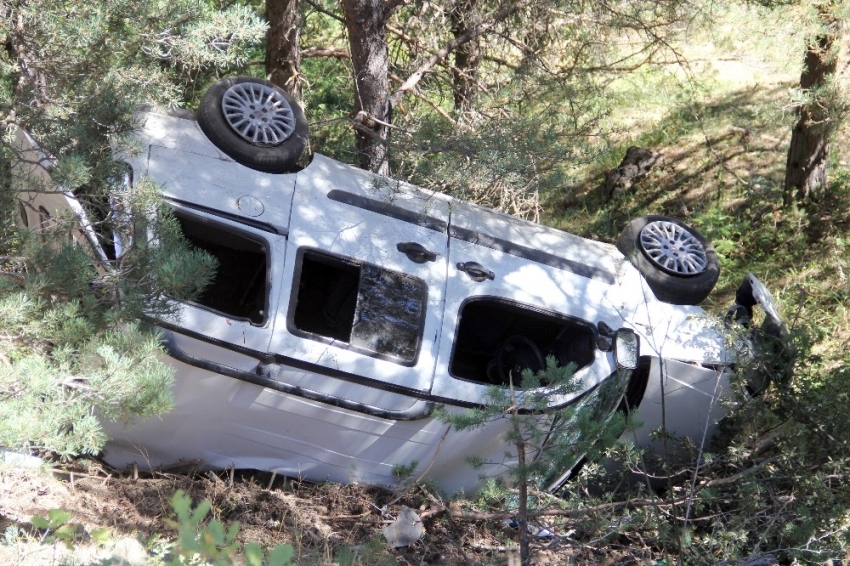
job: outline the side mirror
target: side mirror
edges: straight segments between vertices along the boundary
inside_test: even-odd
[[[637,368],[639,357],[639,338],[635,332],[630,329],[622,328],[616,331],[614,342],[614,357],[617,368],[633,370]]]

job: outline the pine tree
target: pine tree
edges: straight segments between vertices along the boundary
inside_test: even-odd
[[[530,564],[528,518],[533,511],[530,489],[559,489],[566,478],[580,467],[583,457],[592,457],[603,447],[614,443],[625,428],[623,414],[615,411],[621,402],[632,371],[620,371],[580,398],[574,396],[585,387],[574,375],[574,364],[559,367],[554,357],[548,357],[546,369],[536,374],[527,369],[520,374],[511,371],[509,387],[494,385],[489,388],[484,406],[460,413],[440,412],[438,417],[460,431],[478,428],[494,420],[508,419],[509,427],[505,436],[506,458],[517,462],[509,470],[508,483],[517,490],[517,515],[520,543],[521,564]],[[472,466],[481,467],[485,463],[472,456],[467,458]]]
[[[34,449],[63,456],[98,453],[105,440],[98,418],[130,421],[169,409],[171,370],[163,363],[159,340],[145,320],[169,310],[170,299],[191,297],[202,289],[216,267],[211,257],[190,249],[153,183],[138,178],[130,185],[121,181],[130,172],[114,155],[134,151],[132,133],[139,104],[179,105],[202,71],[227,72],[245,61],[253,46],[263,39],[266,26],[249,9],[237,5],[221,11],[202,0],[111,0],[89,3],[57,0],[0,0],[0,133],[4,138],[0,151],[0,447]],[[82,205],[100,245],[87,245],[85,239],[69,237],[80,225],[77,217],[46,218],[33,230],[19,231],[15,226],[20,206],[14,196],[20,191],[72,192]],[[33,168],[13,142],[20,128],[32,134],[44,155],[43,165],[50,170],[50,177],[25,174]]]
[[[811,2],[811,25],[815,30],[807,40],[796,103],[797,120],[792,129],[786,164],[784,186],[784,200],[786,208],[796,204],[803,206],[823,198],[828,193],[827,171],[831,140],[842,123],[848,108],[839,61],[847,7],[843,1]]]

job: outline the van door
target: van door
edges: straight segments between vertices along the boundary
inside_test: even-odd
[[[518,384],[521,378],[516,368],[538,371],[544,368],[548,356],[554,356],[560,365],[575,363],[587,387],[599,382],[614,371],[608,356],[597,350],[595,324],[611,315],[601,315],[608,308],[604,295],[614,281],[615,263],[606,259],[608,252],[594,243],[566,233],[466,203],[455,202],[452,207],[447,293],[439,356],[433,393],[441,397],[474,404],[485,403],[488,386]]]
[[[282,281],[281,308],[278,312],[271,350],[279,359],[284,369],[277,378],[340,398],[354,399],[373,404],[411,402],[396,393],[431,391],[445,287],[448,210],[449,200],[316,155],[309,167],[298,174],[286,252],[287,259]],[[397,394],[377,398],[374,391],[393,392]]]
[[[174,204],[174,212],[181,225],[183,233],[194,248],[207,252],[217,260],[217,268],[213,280],[195,301],[176,303],[177,311],[173,316],[163,318],[158,324],[171,332],[167,336],[167,346],[174,357],[192,365],[220,373],[228,368],[249,372],[255,371],[261,360],[266,359],[274,320],[273,314],[278,308],[278,289],[283,270],[285,238],[280,235],[184,206]]]
[[[124,156],[139,176],[147,175],[163,188],[163,195],[172,206],[187,238],[194,247],[210,253],[219,262],[215,278],[196,301],[179,304],[176,316],[161,320],[161,327],[175,331],[168,335],[167,345],[172,356],[189,364],[220,373],[235,369],[240,379],[251,381],[261,361],[266,359],[279,299],[279,289],[285,257],[285,241],[295,176],[266,174],[240,165],[225,156],[208,140],[194,120],[145,112],[137,138],[146,145],[146,153]]]

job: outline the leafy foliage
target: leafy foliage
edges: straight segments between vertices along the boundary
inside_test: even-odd
[[[40,538],[41,544],[49,544],[60,541],[70,550],[74,548],[75,544],[82,538],[82,525],[70,521],[72,515],[64,509],[52,509],[48,511],[47,517],[36,515],[31,518],[32,526],[42,531]],[[93,540],[102,543],[109,541],[109,531],[105,528],[96,528],[91,531],[90,535]]]
[[[239,530],[239,523],[233,523],[228,527],[219,521],[213,520],[208,521],[203,525],[211,509],[211,503],[206,499],[193,508],[191,498],[179,489],[171,499],[171,505],[177,519],[169,521],[170,525],[178,531],[178,538],[170,553],[174,557],[167,563],[173,566],[178,566],[194,564],[208,564],[219,566],[235,564],[237,553],[241,551],[248,566],[282,566],[290,563],[294,553],[292,545],[279,545],[267,550],[256,543],[239,544],[236,540]]]

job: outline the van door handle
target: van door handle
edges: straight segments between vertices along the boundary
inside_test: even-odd
[[[412,262],[421,264],[423,263],[436,261],[438,254],[430,251],[420,244],[413,242],[403,242],[397,244],[397,250],[405,254]]]
[[[457,263],[457,269],[467,274],[472,279],[477,282],[482,282],[486,280],[494,280],[495,274],[491,271],[487,269],[475,262],[466,262],[464,263]]]

